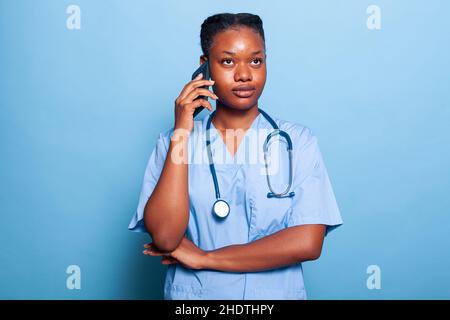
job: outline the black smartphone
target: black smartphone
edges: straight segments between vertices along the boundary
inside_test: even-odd
[[[192,74],[192,78],[190,79],[194,79],[198,74],[202,73],[203,75],[202,81],[203,80],[209,80],[210,78],[209,63],[210,62],[206,61],[205,62],[201,64],[197,70]],[[194,112],[193,117],[195,118],[196,115],[201,112],[204,108],[205,107],[201,106],[197,108],[196,108]],[[208,100],[208,96],[198,96],[195,100],[199,99],[203,99]],[[202,86],[202,88],[204,88],[208,89],[209,86]]]

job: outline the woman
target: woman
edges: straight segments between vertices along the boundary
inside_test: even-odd
[[[320,256],[324,237],[331,230],[343,223],[317,142],[310,129],[299,124],[270,117],[257,105],[266,80],[265,38],[261,19],[256,15],[240,13],[236,14],[217,14],[206,19],[201,28],[201,44],[203,53],[199,63],[209,63],[212,81],[198,77],[186,84],[175,102],[175,123],[173,128],[161,134],[151,155],[146,169],[138,209],[129,226],[129,230],[147,232],[152,236],[152,243],[145,245],[144,254],[162,257],[161,263],[168,265],[164,291],[164,299],[306,299],[301,262],[316,259]],[[270,191],[281,193],[289,182],[289,164],[283,138],[275,139],[271,147],[279,145],[277,152],[268,164],[274,171],[266,169],[264,161],[248,161],[247,157],[262,154],[267,133],[274,131],[274,125],[286,132],[292,143],[292,185],[283,197],[269,196]],[[201,106],[213,111],[210,102],[198,96],[206,96],[216,101],[216,110],[200,121],[193,121],[193,111]],[[212,209],[218,198],[223,200],[219,213]],[[262,139],[253,139],[260,130],[265,133]],[[206,86],[212,86],[214,93],[208,90]],[[269,189],[267,173],[271,184]]]

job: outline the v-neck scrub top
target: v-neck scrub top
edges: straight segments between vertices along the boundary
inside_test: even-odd
[[[260,112],[242,139],[235,155],[231,155],[219,132],[212,122],[210,133],[212,157],[214,161],[221,197],[229,203],[231,213],[224,219],[217,219],[212,212],[212,206],[216,199],[214,186],[208,162],[205,142],[206,136],[206,124],[210,114],[199,121],[194,121],[194,128],[189,136],[188,149],[189,162],[188,175],[190,210],[186,236],[202,250],[209,251],[232,245],[249,243],[288,227],[309,224],[326,224],[326,234],[343,223],[316,137],[309,128],[300,124],[272,117],[280,128],[291,136],[293,147],[293,184],[290,191],[295,191],[295,196],[291,198],[267,198],[269,190],[263,161],[255,161],[255,154],[262,159],[264,139],[274,129]],[[193,270],[177,264],[168,265],[164,288],[164,299],[232,299],[236,300],[255,299],[307,299],[303,278],[302,264],[298,263],[286,267],[256,272],[228,272],[213,270]],[[128,227],[132,231],[146,232],[143,221],[143,214],[146,203],[156,185],[164,165],[173,132],[172,128],[160,134],[148,160],[137,209]],[[270,175],[271,182],[276,192],[282,192],[288,184],[288,160],[286,147],[280,140],[274,142],[272,147],[278,145],[278,169],[277,174]],[[252,134],[260,131],[264,134]]]

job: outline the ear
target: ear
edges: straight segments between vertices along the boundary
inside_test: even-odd
[[[208,60],[207,56],[205,55],[201,55],[200,58],[200,65],[204,63],[204,62]]]

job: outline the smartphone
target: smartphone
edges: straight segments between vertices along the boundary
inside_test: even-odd
[[[203,75],[202,81],[203,80],[209,80],[210,78],[209,64],[208,60],[207,60],[199,66],[199,68],[192,74],[192,78],[190,79],[194,79],[198,74],[202,73]],[[197,108],[196,108],[194,112],[193,117],[195,118],[197,114],[201,112],[205,107],[201,106]],[[199,99],[203,99],[208,100],[208,96],[198,96],[195,100]],[[204,88],[208,89],[209,86],[203,86],[200,88]]]

